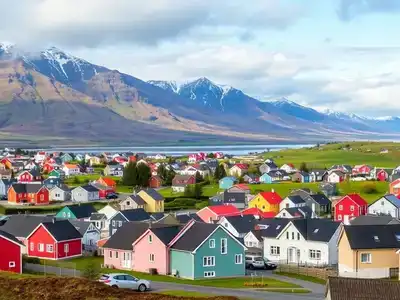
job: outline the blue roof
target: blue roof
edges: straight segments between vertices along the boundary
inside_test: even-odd
[[[389,194],[390,195],[385,195],[384,198],[388,200],[390,202],[395,206],[399,208],[400,208],[400,199],[398,199],[395,195]]]
[[[220,180],[220,181],[229,180],[235,181],[238,179],[236,177],[232,176],[227,176],[229,177],[225,177],[221,179]]]

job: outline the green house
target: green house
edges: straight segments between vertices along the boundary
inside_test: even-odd
[[[171,273],[181,278],[194,279],[199,279],[221,277],[238,277],[245,276],[245,253],[246,247],[225,229],[220,225],[192,221],[170,242],[170,269]]]
[[[82,219],[86,219],[90,218],[91,214],[97,212],[93,205],[87,204],[83,204],[85,205],[78,205],[66,206],[61,209],[56,215],[55,217],[57,218],[68,219],[77,219],[81,220]]]
[[[62,180],[65,176],[65,172],[62,170],[52,170],[48,175],[48,177],[61,178]]]

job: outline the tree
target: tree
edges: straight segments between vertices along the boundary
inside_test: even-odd
[[[168,176],[168,171],[164,165],[162,164],[158,167],[157,171],[158,175],[162,180],[164,185],[165,185],[165,182]]]
[[[138,182],[137,173],[137,167],[136,162],[130,162],[124,169],[122,181],[124,185],[131,186],[136,186]]]
[[[202,182],[204,180],[202,175],[197,171],[195,175],[196,181],[196,183]]]
[[[184,192],[184,196],[190,198],[192,198],[194,195],[194,190],[192,185],[187,185],[185,188]]]
[[[217,180],[217,181],[227,176],[226,175],[225,169],[223,165],[218,165],[216,168],[214,175],[215,180]]]
[[[258,167],[254,165],[250,165],[248,169],[248,174],[261,175]]]
[[[101,270],[98,264],[92,260],[90,260],[85,266],[82,272],[82,276],[87,279],[92,280],[97,280],[100,274]]]
[[[137,172],[137,185],[139,185],[141,187],[148,187],[149,183],[149,179],[151,178],[151,170],[149,166],[146,164],[142,163],[136,166]]]
[[[304,162],[303,161],[300,165],[300,166],[299,170],[304,172],[308,172],[309,171],[306,163]]]
[[[173,170],[169,170],[168,172],[165,180],[164,183],[166,186],[170,186],[172,185],[172,181],[176,174],[175,173]]]
[[[81,183],[80,179],[76,176],[74,176],[73,183],[76,184],[80,184]]]
[[[195,184],[193,190],[193,197],[196,199],[200,199],[202,195],[202,186],[199,184]]]
[[[207,156],[207,158],[214,158],[214,154],[212,153],[208,153]]]

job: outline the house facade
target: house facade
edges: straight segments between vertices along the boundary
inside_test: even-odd
[[[227,216],[232,216],[239,215],[240,213],[239,209],[235,206],[231,205],[221,205],[217,206],[209,206],[202,209],[197,212],[198,217],[204,221],[202,222],[211,223],[212,223],[221,219],[222,217]]]
[[[73,202],[86,202],[95,201],[100,199],[99,190],[95,187],[91,185],[85,185],[87,186],[83,186],[77,187],[71,191],[71,198]]]
[[[388,194],[378,199],[369,205],[368,209],[368,213],[370,214],[377,215],[389,215],[395,218],[400,218],[400,199],[399,199],[394,195],[392,195]]]
[[[251,200],[249,201],[248,206],[250,208],[257,208],[261,210],[263,212],[274,212],[275,214],[279,212],[279,206],[282,200],[282,199],[278,194],[273,191],[269,192],[262,192],[257,195]]]
[[[49,204],[49,191],[45,186],[40,183],[15,183],[9,188],[8,193],[8,202],[11,204],[21,204],[30,203],[36,205],[45,205]]]
[[[64,172],[66,177],[75,176],[73,175],[78,175],[80,173],[80,169],[78,165],[74,164],[69,164],[65,163],[62,169]]]
[[[148,189],[143,189],[136,194],[145,201],[145,210],[150,213],[157,213],[164,212],[164,197],[152,188],[146,188]]]
[[[187,185],[194,184],[196,183],[196,179],[194,175],[177,175],[173,178],[172,183],[172,190],[175,192],[184,192],[184,191]]]
[[[336,204],[334,210],[334,221],[342,222],[347,225],[352,219],[361,215],[367,214],[368,210],[368,204],[360,195],[356,194],[349,194],[340,199]]]
[[[22,257],[22,250],[25,246],[14,236],[6,232],[0,230],[0,271],[19,273],[22,273],[23,266]]]
[[[8,190],[12,185],[12,184],[16,183],[16,180],[12,179],[0,179],[0,196],[8,195]]]

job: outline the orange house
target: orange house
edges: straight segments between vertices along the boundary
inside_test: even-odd
[[[40,183],[30,183],[26,184],[22,183],[16,183],[11,186],[8,191],[8,202],[11,204],[20,204],[29,203],[37,205],[44,205],[49,204],[49,191],[45,186]]]
[[[400,193],[400,178],[399,178],[395,180],[389,184],[390,194],[399,195]]]
[[[12,169],[12,164],[11,160],[7,158],[3,158],[0,162],[0,163],[4,164],[7,169]]]
[[[110,188],[115,192],[116,190],[116,183],[113,179],[106,177],[101,177],[96,181],[100,184],[106,186]]]
[[[149,180],[149,187],[152,188],[158,188],[162,186],[162,180],[159,176],[155,175],[153,175]]]

